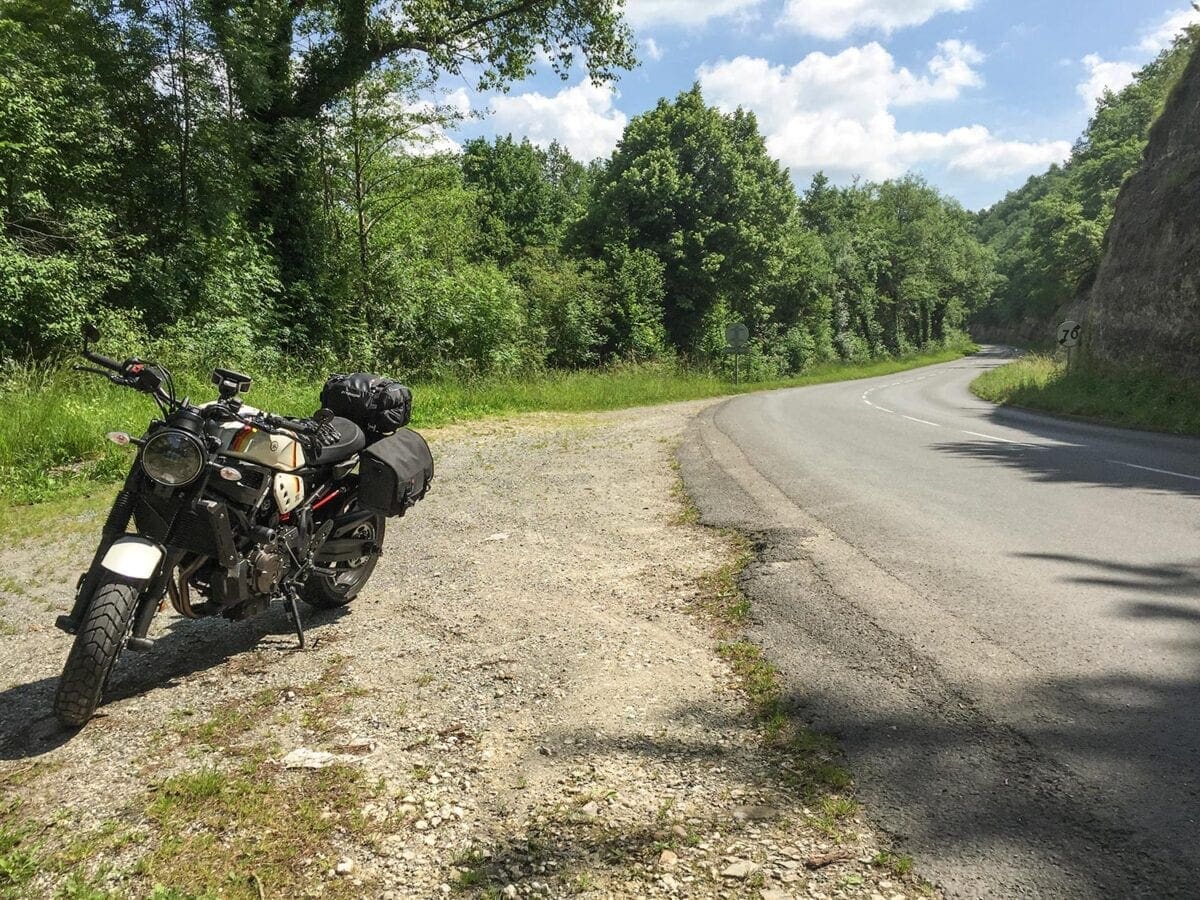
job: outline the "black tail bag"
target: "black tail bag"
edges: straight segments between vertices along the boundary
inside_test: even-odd
[[[350,419],[370,434],[389,435],[408,424],[411,415],[412,393],[408,387],[391,379],[367,373],[332,374],[325,384],[320,396],[321,404],[339,416]]]
[[[363,506],[391,516],[402,516],[411,506],[424,497],[434,476],[434,462],[427,443],[421,435],[407,428],[401,428],[394,434],[374,442],[363,451],[360,458],[360,501]]]

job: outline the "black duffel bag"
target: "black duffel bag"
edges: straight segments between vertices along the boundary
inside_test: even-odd
[[[394,380],[368,373],[332,374],[323,387],[320,397],[321,404],[339,416],[349,419],[369,433],[375,435],[389,435],[408,424],[411,416],[412,392],[408,387]]]
[[[434,476],[434,462],[427,443],[421,435],[407,428],[402,429],[371,444],[360,455],[360,501],[363,506],[391,516],[403,515],[411,506],[424,497]]]

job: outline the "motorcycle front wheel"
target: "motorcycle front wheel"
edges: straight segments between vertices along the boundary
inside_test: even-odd
[[[60,678],[54,700],[54,713],[63,726],[77,728],[85,724],[95,712],[116,661],[127,641],[138,597],[138,589],[130,585],[116,582],[101,582],[83,620],[78,627],[76,637]]]
[[[333,564],[334,574],[329,575],[314,573],[306,581],[301,596],[306,603],[316,608],[329,609],[343,606],[352,601],[366,584],[374,570],[381,553],[377,551],[357,559]],[[336,537],[370,540],[378,547],[382,547],[386,526],[386,519],[381,513],[343,534],[334,533]],[[355,502],[348,511],[357,510],[358,506]]]

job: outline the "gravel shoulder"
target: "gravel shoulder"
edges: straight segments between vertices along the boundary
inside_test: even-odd
[[[308,613],[310,650],[298,653],[281,609],[244,623],[188,622],[160,614],[154,651],[125,655],[101,715],[77,735],[59,732],[49,715],[53,686],[69,643],[52,625],[88,557],[101,512],[73,514],[53,539],[0,549],[0,789],[0,896],[55,896],[72,885],[119,896],[145,896],[158,884],[177,889],[157,896],[480,896],[911,897],[936,893],[909,872],[848,798],[797,789],[787,777],[789,759],[769,747],[731,668],[717,651],[720,628],[704,610],[711,577],[737,553],[733,538],[688,522],[672,458],[687,425],[708,401],[597,415],[532,415],[430,432],[439,469],[434,491],[405,519],[389,523],[386,552],[367,591],[343,615]]]

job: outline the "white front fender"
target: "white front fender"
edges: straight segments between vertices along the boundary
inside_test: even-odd
[[[108,551],[101,562],[103,568],[130,581],[145,583],[150,581],[154,576],[164,555],[163,551],[156,543],[145,538],[132,535],[118,539]]]

